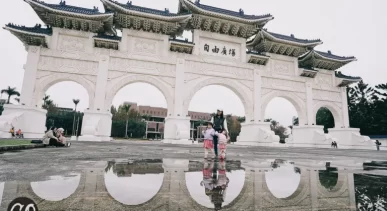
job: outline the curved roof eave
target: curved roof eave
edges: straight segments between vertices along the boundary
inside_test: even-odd
[[[115,3],[108,0],[101,0],[103,4],[107,4],[126,14],[145,17],[150,18],[167,21],[172,22],[185,22],[189,19],[191,18],[192,14],[181,15],[171,16],[164,16],[146,13],[136,11],[127,9]]]
[[[215,14],[220,17],[223,18],[233,21],[241,22],[247,24],[263,23],[265,24],[269,21],[274,19],[275,18],[273,16],[263,17],[260,18],[258,16],[257,19],[249,19],[241,18],[233,16],[214,12],[205,10],[196,6],[195,4],[188,0],[179,0],[184,2],[181,3],[185,5],[191,10],[207,15],[211,15]]]
[[[351,57],[339,59],[330,58],[325,56],[321,54],[317,51],[313,50],[313,54],[314,53],[323,59],[329,60],[332,61],[340,62],[349,63],[354,61],[358,61],[357,60],[355,57]]]
[[[40,33],[30,32],[18,29],[17,29],[10,27],[6,26],[2,28],[9,31],[12,33],[19,33],[26,34],[34,36],[47,37],[51,35],[49,35],[44,33]]]
[[[261,30],[261,31],[257,33],[254,39],[247,43],[248,46],[253,46],[257,44],[261,38],[267,38],[273,41],[291,45],[293,45],[301,47],[315,47],[318,45],[324,44],[323,43],[321,40],[317,41],[307,41],[305,40],[306,43],[293,41],[278,38],[274,36],[268,32],[264,30]],[[262,37],[259,37],[260,36]]]
[[[24,0],[33,7],[36,6],[42,8],[46,10],[52,11],[53,13],[60,14],[71,15],[77,17],[91,19],[107,19],[113,17],[114,14],[112,13],[91,14],[84,14],[76,13],[60,10],[54,9],[45,5],[44,5],[32,0]]]

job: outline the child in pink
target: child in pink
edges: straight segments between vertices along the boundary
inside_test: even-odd
[[[206,130],[202,132],[204,136],[204,142],[203,146],[205,150],[205,154],[204,158],[207,158],[208,154],[208,150],[210,150],[214,158],[214,150],[213,137],[215,134],[215,130],[213,128],[213,124],[210,122],[208,125]]]
[[[225,159],[226,155],[226,147],[227,143],[229,140],[229,135],[228,137],[227,132],[224,128],[221,133],[216,132],[215,135],[218,136],[218,142],[219,154],[219,158],[221,159]]]

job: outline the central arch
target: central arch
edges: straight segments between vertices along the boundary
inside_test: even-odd
[[[299,125],[304,125],[307,121],[306,107],[306,103],[302,98],[295,94],[291,92],[277,91],[273,91],[263,96],[261,100],[262,100],[261,109],[261,121],[263,122],[267,106],[271,100],[277,97],[283,98],[287,100],[293,105],[297,112],[299,120]]]
[[[217,85],[225,87],[229,89],[235,93],[240,99],[241,100],[245,110],[246,122],[250,122],[249,121],[253,116],[253,107],[252,92],[251,90],[247,91],[246,92],[246,87],[241,84],[240,82],[236,82],[231,79],[217,78],[207,78],[202,80],[192,87],[189,92],[185,95],[183,103],[183,114],[188,115],[189,104],[196,93],[203,88],[212,85]]]
[[[107,90],[105,104],[105,108],[109,110],[110,110],[110,106],[112,105],[114,97],[118,92],[120,90],[124,87],[131,84],[140,82],[141,83],[146,83],[151,85],[155,87],[161,91],[165,98],[167,103],[168,115],[168,116],[172,114],[173,112],[173,105],[174,101],[173,96],[174,96],[172,87],[170,87],[167,85],[161,80],[155,77],[144,75],[131,75],[133,76],[129,76],[125,77],[117,82],[113,83]]]

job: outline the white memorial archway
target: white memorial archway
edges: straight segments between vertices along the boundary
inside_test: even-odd
[[[293,131],[292,145],[329,147],[327,143],[332,139],[321,134],[322,128],[315,125],[315,110],[319,105],[328,106],[335,116],[336,128],[329,131],[331,135],[339,138],[338,143],[349,148],[354,147],[368,148],[373,144],[365,137],[360,136],[358,130],[349,128],[348,108],[345,86],[358,81],[362,78],[346,76],[336,71],[341,67],[357,59],[353,57],[341,57],[328,52],[321,52],[314,49],[318,45],[322,44],[322,40],[310,40],[271,32],[264,29],[265,24],[274,18],[270,15],[253,16],[245,14],[242,9],[235,12],[204,5],[199,1],[179,0],[179,13],[173,13],[168,10],[156,10],[110,0],[101,0],[107,12],[84,8],[75,9],[64,1],[57,5],[49,4],[35,0],[25,0],[39,15],[42,20],[49,27],[45,28],[38,24],[34,28],[8,24],[4,27],[24,43],[28,52],[21,95],[21,104],[17,106],[6,105],[3,114],[0,118],[0,137],[8,137],[11,125],[21,128],[27,138],[42,138],[46,111],[41,109],[39,102],[46,89],[52,84],[67,80],[79,83],[88,91],[90,99],[89,109],[85,112],[80,140],[89,141],[110,141],[111,123],[110,106],[114,96],[122,86],[137,82],[144,82],[155,86],[164,94],[168,105],[168,115],[165,121],[165,138],[167,143],[189,144],[191,118],[187,116],[189,103],[196,92],[207,85],[221,85],[233,90],[240,98],[245,108],[247,122],[242,125],[242,131],[238,139],[238,144],[274,146],[279,140],[264,122],[262,113],[272,97],[285,97],[296,107],[302,124]],[[185,30],[193,30],[193,42],[176,39]],[[122,37],[117,36],[116,30],[122,30]]]

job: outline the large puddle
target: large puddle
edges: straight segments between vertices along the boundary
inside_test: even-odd
[[[19,197],[26,197],[35,202],[39,210],[180,210],[365,210],[387,210],[387,162],[361,162],[357,163],[352,161],[331,162],[313,161],[292,161],[276,159],[257,161],[230,160],[224,161],[157,159],[153,160],[119,160],[111,161],[99,167],[92,167],[81,172],[70,172],[65,175],[50,175],[42,181],[14,181],[0,182],[0,198],[1,210],[6,210],[11,201]]]

